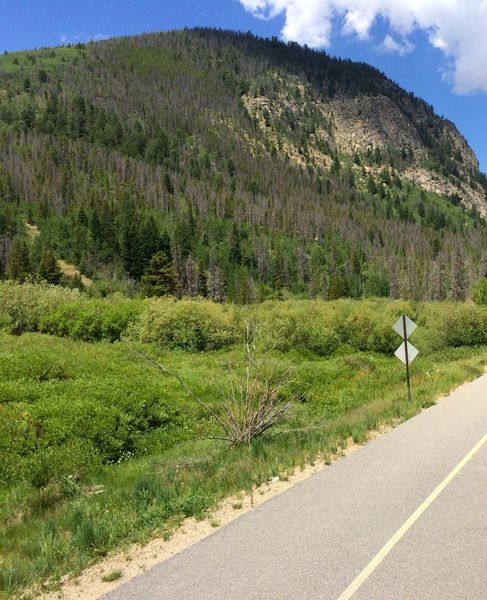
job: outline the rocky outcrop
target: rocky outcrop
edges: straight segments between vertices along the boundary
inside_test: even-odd
[[[474,208],[487,219],[487,192],[475,181],[480,166],[474,152],[452,122],[435,115],[431,107],[400,88],[384,77],[384,93],[347,95],[339,92],[330,97],[319,93],[310,84],[295,77],[284,78],[276,72],[274,76],[274,89],[271,95],[246,94],[242,98],[245,107],[269,141],[291,160],[302,167],[311,166],[317,169],[328,169],[336,156],[354,158],[354,169],[380,150],[384,156],[385,163],[403,180],[411,181],[426,190],[458,199],[468,210]]]

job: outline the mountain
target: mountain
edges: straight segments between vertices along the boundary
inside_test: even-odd
[[[153,256],[162,251],[177,279],[179,294],[249,302],[287,293],[329,298],[370,295],[423,299],[464,298],[487,269],[487,182],[471,149],[452,123],[435,115],[433,108],[368,65],[334,58],[295,44],[226,31],[195,29],[112,39],[101,42],[3,55],[0,59],[0,270],[12,277],[26,270],[12,270],[12,250],[34,225],[40,233],[29,243],[32,273],[47,250],[78,266],[84,274],[106,282],[105,289],[136,289]]]

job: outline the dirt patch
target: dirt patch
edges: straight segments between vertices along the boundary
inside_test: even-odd
[[[88,287],[93,284],[93,280],[85,275],[82,275],[75,265],[66,262],[62,260],[58,260],[59,266],[62,272],[66,277],[73,278],[78,275],[80,276],[82,281],[83,285]]]

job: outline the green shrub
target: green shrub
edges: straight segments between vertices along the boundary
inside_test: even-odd
[[[74,439],[61,446],[52,446],[44,447],[31,454],[25,462],[25,477],[35,488],[43,488],[53,481],[68,477],[81,478],[86,474],[100,468],[102,460],[90,440],[80,439]]]
[[[487,279],[484,278],[479,281],[474,288],[473,293],[473,298],[475,303],[483,306],[487,305]]]
[[[2,281],[0,285],[0,326],[9,332],[18,335],[28,332],[38,331],[40,322],[45,315],[64,304],[78,300],[80,296],[80,291],[46,284],[20,283],[9,281]]]
[[[464,346],[475,346],[487,343],[487,308],[468,305],[459,304],[457,305],[451,305],[449,311],[442,315],[441,323],[441,327],[445,341],[447,346],[455,347]]]
[[[143,309],[143,302],[134,300],[124,300],[123,302],[111,303],[105,312],[101,329],[102,339],[113,342],[121,339],[122,335],[127,331],[131,324],[135,322],[139,317]]]
[[[128,328],[138,317],[142,309],[142,302],[134,300],[125,300],[114,303],[107,300],[80,299],[76,302],[70,303],[60,306],[55,310],[42,318],[39,327],[40,331],[54,335],[90,342],[104,340],[113,342],[119,340]]]
[[[35,423],[32,413],[23,406],[17,403],[8,403],[6,404],[0,404],[0,488],[5,485],[22,477],[23,473],[20,472],[23,466],[22,457],[35,450],[37,446]]]
[[[289,301],[281,304],[267,303],[267,314],[261,312],[264,326],[271,343],[278,349],[282,351],[289,351],[293,349],[310,351],[322,356],[329,356],[340,346],[340,338],[335,329],[335,317],[336,311],[331,303],[308,301],[297,302]]]
[[[393,353],[398,345],[398,337],[392,328],[394,324],[393,319],[384,318],[383,314],[373,311],[370,307],[365,306],[356,309],[348,316],[343,321],[338,323],[337,327],[343,342],[349,344],[352,348],[362,351],[369,351],[387,354]]]
[[[147,300],[143,311],[138,321],[132,329],[132,335],[143,342],[151,342],[165,348],[195,351],[216,350],[230,345],[236,342],[239,336],[232,309],[228,306],[216,304],[206,300],[179,300],[162,299],[160,300]]]

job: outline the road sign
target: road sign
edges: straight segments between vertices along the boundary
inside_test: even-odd
[[[408,353],[408,361],[410,365],[419,353],[419,352],[411,343],[407,342]],[[406,346],[404,342],[403,342],[400,347],[396,350],[395,355],[398,358],[406,365]]]
[[[410,318],[405,315],[402,315],[392,328],[403,338],[403,342],[394,354],[406,365],[406,374],[408,393],[408,399],[412,401],[410,375],[410,365],[417,356],[419,352],[413,345],[408,342],[408,337],[416,330],[417,326]]]
[[[393,328],[403,339],[404,337],[404,320],[406,324],[406,337],[410,337],[412,333],[416,330],[417,326],[410,318],[405,315],[401,316],[395,324]]]

